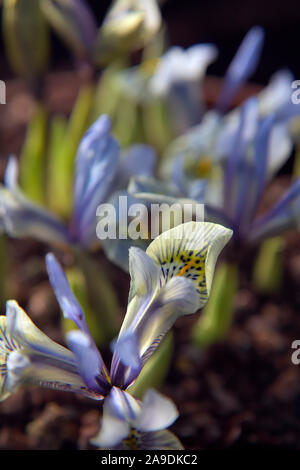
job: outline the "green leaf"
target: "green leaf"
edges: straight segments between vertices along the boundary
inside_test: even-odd
[[[300,177],[300,147],[299,142],[296,146],[296,148],[294,160],[293,175],[293,179],[295,180]]]
[[[118,77],[120,70],[126,65],[122,62],[118,62],[108,67],[103,71],[96,87],[91,112],[89,118],[89,122],[90,124],[96,120],[101,114],[107,114],[113,119],[118,108],[121,90],[117,82],[118,81]]]
[[[45,204],[45,163],[46,141],[46,137],[47,117],[46,112],[42,105],[37,105],[32,118],[29,124],[25,140],[20,157],[20,184],[27,196],[35,202],[41,204]]]
[[[197,323],[192,336],[193,343],[201,347],[206,347],[216,342],[223,340],[227,335],[232,322],[234,306],[234,301],[238,286],[238,266],[224,263],[218,267],[216,271],[209,301],[203,310],[200,318]]]
[[[283,256],[284,242],[281,237],[273,237],[262,242],[259,249],[258,255],[255,261],[253,276],[253,281],[254,285],[259,292],[266,293],[275,293],[279,291],[282,283],[283,273]]]
[[[170,117],[168,114],[167,108],[164,102],[158,99],[152,99],[150,103],[145,103],[143,106],[142,119],[143,117],[143,128],[145,136],[146,141],[151,145],[156,148],[159,154],[163,152],[174,137],[171,124]]]
[[[40,0],[3,0],[3,31],[7,57],[15,73],[28,81],[31,85],[36,86],[40,75],[44,72],[48,62],[49,50],[49,34],[47,26],[40,9]]]
[[[50,205],[55,205],[58,215],[65,218],[69,217],[72,208],[73,196],[73,186],[74,164],[75,154],[81,138],[87,128],[88,118],[94,94],[94,87],[91,85],[85,85],[80,91],[65,131],[63,140],[60,146],[55,153],[51,152],[49,165],[50,171],[49,178],[50,176],[49,188],[55,188],[55,192],[51,195],[48,189],[48,200]],[[55,145],[57,139],[59,140],[60,136],[63,132],[64,124],[56,122],[52,127],[52,138],[55,141],[51,145]],[[57,202],[52,201],[53,197]],[[54,131],[53,126],[57,127]]]
[[[60,186],[60,175],[62,170],[61,166],[62,162],[61,153],[61,149],[64,144],[64,139],[66,134],[67,122],[64,116],[54,116],[50,123],[48,142],[48,150],[47,155],[48,159],[46,188],[47,190],[47,205],[51,211],[58,214],[62,213],[64,208],[61,207],[61,199],[54,196],[60,192],[59,184]]]
[[[169,332],[167,336],[166,336],[157,350],[145,365],[136,381],[130,389],[130,393],[141,400],[148,388],[160,388],[162,385],[167,375],[169,369],[173,351],[174,343],[173,333]]]
[[[119,326],[118,315],[120,308],[115,290],[110,280],[108,271],[99,268],[99,263],[94,260],[91,255],[77,251],[77,261],[86,281],[87,293],[90,305],[93,312],[95,312],[95,317],[101,329],[104,344],[109,344],[112,339],[117,335]]]

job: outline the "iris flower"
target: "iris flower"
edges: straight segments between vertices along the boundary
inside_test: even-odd
[[[185,49],[178,46],[172,47],[163,54],[160,58],[150,59],[143,62],[139,65],[122,71],[117,75],[117,84],[123,93],[139,103],[150,103],[158,99],[164,101],[170,111],[170,118],[173,122],[175,133],[182,133],[195,124],[199,122],[203,113],[203,109],[201,91],[201,87],[207,68],[214,60],[217,54],[217,48],[212,44],[198,44]]]
[[[227,144],[228,158],[223,162],[220,173],[217,178],[208,180],[203,191],[203,203],[205,201],[206,219],[223,224],[234,231],[234,238],[236,242],[246,241],[257,242],[267,237],[278,235],[284,231],[299,227],[300,200],[300,179],[296,180],[282,198],[270,211],[257,218],[256,214],[266,185],[270,178],[286,158],[286,147],[291,150],[288,138],[284,141],[284,132],[277,127],[276,113],[263,118],[259,114],[259,104],[257,98],[251,98],[244,104],[238,117],[238,124],[227,141],[223,143],[224,148]]]
[[[178,134],[182,134],[188,138],[190,134],[189,129],[195,125],[195,132],[199,132],[199,122],[205,117],[203,99],[200,86],[205,76],[207,68],[217,57],[217,48],[211,44],[196,44],[185,50],[178,46],[170,48],[163,56],[155,61],[147,62],[122,72],[119,81],[121,88],[139,102],[148,101],[158,97],[166,101],[171,112],[171,118],[174,123],[174,128]],[[221,117],[228,109],[235,95],[255,70],[259,59],[263,43],[264,33],[260,27],[253,27],[246,35],[227,71],[221,91],[214,112],[208,114],[209,126],[212,136],[218,128]],[[191,133],[195,134],[192,128]]]
[[[99,433],[93,440],[94,444],[102,448],[182,449],[177,437],[165,429],[172,424],[178,415],[175,405],[167,398],[152,389],[147,391],[142,402],[130,394],[130,388],[166,334],[180,316],[194,313],[206,303],[210,293],[215,265],[218,255],[231,236],[231,231],[216,224],[190,222],[165,232],[154,240],[145,252],[137,248],[131,248],[129,255],[131,282],[127,312],[118,337],[112,344],[113,356],[109,372],[87,326],[82,309],[72,292],[60,266],[52,254],[47,254],[46,261],[49,278],[64,316],[74,322],[78,328],[66,334],[71,351],[57,344],[40,331],[15,301],[7,301],[6,317],[0,316],[0,360],[1,368],[0,385],[1,399],[5,399],[21,385],[36,385],[78,393],[97,400],[104,400],[102,425]]]
[[[291,102],[291,85],[294,79],[289,71],[280,71],[273,76],[268,86],[255,97],[251,98],[228,114],[221,113],[226,107],[224,103],[229,103],[225,91],[231,96],[238,81],[229,75],[235,70],[242,70],[247,62],[251,70],[257,61],[257,37],[248,35],[228,70],[224,85],[215,110],[207,112],[199,125],[192,128],[184,135],[175,140],[168,148],[160,170],[161,177],[174,184],[183,197],[191,197],[206,205],[206,220],[220,223],[233,229],[235,241],[246,240],[256,242],[264,238],[279,234],[286,229],[299,227],[299,180],[297,180],[274,208],[257,219],[256,214],[266,185],[290,156],[293,148],[292,123],[299,116],[300,107]]]
[[[41,207],[31,202],[22,192],[17,183],[18,169],[17,160],[13,157],[9,159],[5,175],[4,185],[0,185],[0,205],[1,223],[6,231],[10,236],[19,238],[30,237],[52,244],[73,245],[79,245],[86,250],[99,242],[96,236],[96,208],[102,203],[117,189],[125,188],[132,174],[153,175],[155,163],[155,153],[149,146],[136,144],[120,154],[118,142],[111,135],[111,123],[108,115],[102,115],[89,129],[83,137],[79,145],[76,155],[72,214],[68,225],[53,214]]]

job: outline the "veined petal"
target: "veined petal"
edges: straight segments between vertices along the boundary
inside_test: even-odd
[[[136,399],[129,394],[115,387],[114,386],[109,395],[105,398],[103,410],[103,417],[100,431],[96,437],[92,439],[91,443],[102,448],[111,448],[117,445],[130,434],[130,425],[131,421],[135,420],[141,411],[141,405]]]
[[[143,258],[156,275],[152,277],[149,273],[148,283],[142,282],[143,289],[135,289],[135,282],[132,282],[131,293],[125,318],[121,328],[119,338],[126,332],[135,332],[139,347],[139,352],[143,365],[149,359],[160,343],[162,339],[175,322],[179,316],[193,313],[206,303],[210,293],[216,260],[220,252],[232,235],[232,231],[216,224],[196,222],[190,222],[178,226],[164,233],[155,239],[149,246]],[[112,382],[117,386],[128,387],[136,377],[135,371],[125,367],[115,355],[112,361],[111,372]],[[146,275],[138,264],[131,263],[131,276],[140,280]],[[154,260],[160,270],[160,279],[157,283],[157,271],[149,261],[146,255]],[[135,250],[129,254],[134,259]]]
[[[214,270],[217,259],[221,251],[228,242],[232,235],[232,231],[220,225],[206,222],[190,222],[180,225],[162,234],[151,243],[146,251],[149,256],[154,259],[161,269],[161,279],[165,282],[166,280],[176,276],[182,276],[192,281],[199,295],[199,308],[203,306],[207,301],[210,293]]]
[[[82,243],[89,242],[91,232],[95,230],[96,218],[96,210],[99,204],[103,202],[108,195],[112,187],[113,182],[116,176],[119,162],[119,147],[117,141],[110,135],[111,125],[110,119],[106,115],[102,115],[98,119],[89,129],[83,137],[79,146],[76,157],[75,188],[73,217],[71,225],[71,232],[75,239],[79,239]]]
[[[141,369],[141,362],[137,340],[136,335],[128,331],[122,335],[116,340],[112,344],[112,350],[116,356],[124,365],[133,369],[137,371],[137,376]]]
[[[44,355],[54,356],[61,359],[67,363],[74,364],[73,355],[69,350],[53,341],[44,333],[38,328],[34,324],[24,310],[19,306],[17,302],[13,300],[9,300],[6,304],[6,309],[7,331],[13,341],[21,344],[23,349],[40,353]]]
[[[22,193],[17,184],[17,162],[15,158],[11,157],[8,163],[5,174],[5,186],[0,185],[0,214],[5,230],[10,236],[18,238],[31,237],[48,243],[59,244],[68,244],[70,241],[68,236],[67,229],[62,222],[50,213],[39,206],[30,202]]]
[[[168,281],[165,286],[155,292],[150,299],[146,299],[141,304],[139,296],[135,296],[129,304],[123,324],[121,328],[119,338],[130,332],[134,332],[138,342],[138,351],[142,366],[148,361],[160,344],[162,340],[173,325],[179,316],[194,313],[199,308],[198,294],[192,282],[186,279],[177,277]],[[125,367],[121,357],[114,354],[111,369],[111,374],[113,383],[124,388],[129,387],[138,376],[139,370],[132,367]]]
[[[135,334],[135,328],[158,288],[160,281],[160,270],[155,261],[140,249],[131,247],[129,251],[129,267],[131,278],[131,282],[129,294],[129,303],[126,315],[123,322],[116,344],[122,343],[124,335],[134,335],[135,341],[137,342],[139,358],[141,357],[140,350],[139,339]],[[130,375],[130,381],[135,380],[141,368],[127,364],[126,358],[123,358],[122,349],[116,347],[114,353],[111,366],[111,375],[113,383],[120,385],[123,384],[125,376]]]
[[[138,311],[130,327],[134,329],[139,340],[139,345],[140,353],[143,364],[147,362],[159,345],[166,334],[176,321],[179,316],[191,314],[195,312],[199,309],[199,296],[197,291],[191,280],[183,278],[175,277],[172,279],[168,280],[166,284],[162,287],[144,311]],[[128,313],[132,310],[136,309],[134,298],[128,309]],[[126,380],[127,384],[131,383],[132,376]]]
[[[110,379],[101,356],[93,341],[91,340],[90,336],[79,330],[74,330],[67,333],[67,339],[69,346],[76,358],[77,369],[88,388],[104,396],[110,389]]]
[[[80,393],[95,399],[101,398],[92,391],[87,388],[78,373],[73,355],[70,351],[51,340],[35,326],[26,314],[18,305],[15,301],[7,301],[6,317],[0,315],[0,400],[4,400],[21,385],[32,385],[72,392]]]
[[[140,431],[148,432],[152,431],[156,431],[164,429],[170,426],[178,417],[178,411],[176,407],[172,401],[168,398],[159,393],[152,389],[149,389],[146,393],[143,399],[141,412],[134,424],[134,426]]]
[[[78,361],[78,368],[84,380],[91,388],[98,389],[91,377],[95,377],[98,384],[102,389],[102,393],[106,388],[110,388],[109,375],[101,355],[93,339],[87,326],[82,308],[74,295],[70,287],[67,279],[61,267],[51,252],[46,257],[46,264],[50,282],[58,302],[65,318],[71,319],[84,334],[79,337],[73,334],[71,338],[71,344],[74,349],[75,356]],[[83,363],[86,356],[90,357],[86,360],[91,364],[95,364],[94,375]],[[90,386],[94,383],[94,387]]]
[[[130,249],[129,260],[129,268],[131,279],[131,283],[129,297],[129,301],[136,295],[143,297],[153,293],[153,292],[157,287],[159,283],[160,277],[160,269],[152,258],[148,256],[145,252],[138,248],[133,247]]]

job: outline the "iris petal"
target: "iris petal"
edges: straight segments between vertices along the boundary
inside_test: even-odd
[[[46,265],[49,278],[51,285],[53,289],[58,302],[65,318],[72,320],[76,324],[78,328],[84,330],[82,331],[88,332],[87,326],[85,321],[84,314],[80,305],[70,288],[68,281],[60,265],[57,261],[55,257],[51,252],[46,255]]]
[[[97,348],[91,338],[82,331],[74,330],[67,333],[67,339],[69,346],[76,358],[77,369],[88,388],[94,390],[95,392],[104,396],[110,388],[110,380],[106,368]]]
[[[69,240],[67,229],[61,221],[39,206],[30,202],[22,193],[17,184],[17,163],[15,158],[11,157],[6,168],[5,179],[5,186],[0,185],[0,216],[6,232],[10,235],[17,238],[30,237],[49,243],[58,244],[67,244]]]
[[[52,286],[58,302],[63,312],[64,317],[71,319],[84,334],[87,338],[88,343],[88,347],[84,347],[87,341],[83,340],[80,348],[77,343],[73,339],[78,339],[78,335],[77,337],[72,336],[72,344],[74,347],[75,354],[78,359],[78,363],[79,371],[82,372],[84,380],[91,386],[90,381],[94,384],[94,380],[87,377],[95,377],[93,376],[100,374],[100,386],[103,388],[109,387],[109,379],[108,373],[101,355],[91,335],[85,320],[84,313],[79,303],[75,297],[70,287],[67,279],[62,269],[53,254],[49,253],[46,257],[46,264],[49,277]],[[84,362],[85,356],[89,356],[88,364],[92,358],[91,363],[95,364],[95,371],[93,375],[89,369],[84,368]]]
[[[94,234],[96,222],[96,210],[99,204],[103,202],[108,195],[112,188],[113,182],[116,176],[119,162],[119,147],[117,142],[110,134],[111,125],[110,120],[107,115],[102,115],[98,119],[89,129],[83,137],[78,149],[76,157],[75,186],[74,205],[73,216],[71,224],[71,232],[73,237],[84,244],[89,244],[94,238]]]
[[[232,231],[216,224],[191,222],[179,226],[164,233],[155,239],[148,248],[146,254],[142,254],[141,250],[131,249],[130,254],[131,276],[132,280],[128,307],[124,321],[120,331],[119,339],[125,332],[135,333],[139,347],[139,354],[144,364],[151,356],[158,346],[165,335],[180,315],[193,313],[207,302],[210,293],[216,260],[220,252],[232,235]],[[119,386],[128,387],[136,377],[135,371],[126,369],[114,354],[111,369],[111,375],[113,383]]]
[[[148,432],[152,431],[156,431],[164,429],[170,426],[177,419],[178,415],[178,411],[174,404],[170,399],[152,389],[147,391],[143,399],[141,412],[138,418],[134,424],[136,428],[140,431]]]
[[[216,260],[221,251],[228,242],[232,235],[232,231],[220,225],[206,222],[190,222],[178,226],[164,233],[155,239],[149,246],[146,252],[161,268],[161,277],[166,280],[176,276],[183,276],[192,281],[199,294],[199,308],[203,306],[207,301],[210,293]]]
[[[227,70],[223,87],[218,101],[217,108],[222,112],[226,111],[232,100],[234,95],[251,75],[255,70],[260,57],[264,39],[264,30],[260,27],[256,26],[249,31],[243,40],[237,52]]]
[[[137,400],[127,393],[115,387],[114,387],[107,398],[105,398],[103,410],[103,415],[100,432],[98,434],[91,442],[95,445],[101,448],[112,448],[118,444],[130,434],[130,422],[135,420],[140,411],[141,408]]]
[[[92,391],[87,388],[77,372],[76,364],[73,355],[70,351],[56,343],[49,338],[37,328],[26,314],[18,305],[15,301],[7,301],[6,317],[0,316],[0,400],[4,399],[17,389],[20,385],[32,385],[79,393],[83,394],[95,399],[101,398]]]

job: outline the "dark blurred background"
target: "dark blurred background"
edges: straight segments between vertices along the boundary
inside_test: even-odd
[[[171,44],[177,44],[186,47],[192,44],[202,42],[213,42],[218,46],[220,55],[216,63],[210,67],[209,73],[222,76],[239,43],[249,28],[254,25],[260,25],[264,27],[266,36],[262,59],[253,80],[262,84],[266,83],[271,74],[280,68],[290,68],[294,74],[296,79],[300,77],[300,64],[298,48],[300,41],[300,7],[299,0],[175,0],[164,0],[162,4],[162,13],[167,24]],[[66,68],[71,63],[69,53],[57,38],[53,37],[52,67],[57,68]],[[99,24],[100,24],[111,0],[88,0],[87,2],[93,9]],[[3,56],[3,42],[1,37],[0,79],[8,79],[12,74]]]

